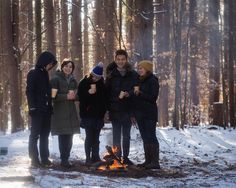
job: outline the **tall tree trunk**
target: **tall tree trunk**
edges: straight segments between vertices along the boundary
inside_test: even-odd
[[[95,27],[96,31],[94,40],[95,44],[95,51],[94,62],[100,61],[104,61],[105,60],[105,56],[107,52],[107,48],[105,45],[104,39],[105,33],[105,23],[104,18],[105,20],[104,0],[100,0],[95,2],[95,11],[94,18],[96,29]],[[110,14],[109,16],[111,16]]]
[[[114,58],[115,44],[115,40],[116,30],[117,30],[115,22],[116,8],[117,4],[116,1],[110,0],[105,0],[104,3],[105,18],[107,18],[104,26],[105,34],[104,39],[104,43],[106,47],[105,58],[105,62],[104,60],[105,66],[105,67],[110,63],[112,62]],[[118,42],[119,40],[119,45],[121,48],[122,40],[122,20],[123,19],[119,18],[120,19],[118,24],[119,28],[119,37]],[[121,7],[122,6],[118,7],[121,8]]]
[[[101,1],[96,1],[96,3],[95,8],[96,6],[95,15],[96,34],[95,39],[95,58],[94,62],[103,61],[106,67],[113,59],[116,31],[116,20],[118,25],[120,24],[116,11],[116,5],[117,5],[116,1],[108,0],[99,0]],[[118,36],[118,40],[119,42],[119,38]],[[116,18],[117,20],[114,19]]]
[[[126,4],[129,6],[126,6],[126,12],[127,18],[125,23],[126,25],[126,41],[127,51],[130,55],[131,57],[131,61],[133,61],[133,26],[134,12],[132,11],[134,4],[134,0],[126,0]]]
[[[228,105],[229,107],[228,100],[228,82],[227,84],[228,78],[228,73],[229,55],[229,35],[228,37],[229,31],[229,0],[224,0],[224,18],[223,35],[223,39],[221,45],[221,51],[223,46],[224,46],[223,57],[224,61],[222,61],[222,83],[223,101],[224,125],[225,129],[228,125]]]
[[[220,92],[219,88],[220,82],[220,68],[219,53],[220,55],[219,47],[220,43],[219,38],[219,0],[209,0],[209,4],[208,17],[210,25],[209,42],[209,75],[210,87],[209,100],[209,104],[212,106],[215,102],[219,102]],[[213,117],[212,114],[212,110],[210,110],[210,122]]]
[[[69,33],[68,26],[68,9],[67,0],[61,0],[61,44],[62,44],[60,52],[61,52],[61,60],[65,59],[63,58],[68,58],[68,31]]]
[[[33,36],[34,30],[33,25],[34,27],[33,22],[33,5],[32,0],[28,0],[27,2],[28,8],[27,17],[28,15],[28,26],[27,26],[29,34],[28,32],[28,41],[30,42],[28,56],[28,61],[31,69],[33,67],[34,57],[34,47]]]
[[[181,76],[180,72],[181,68],[181,42],[182,36],[181,38],[182,28],[182,20],[183,14],[182,12],[184,4],[184,1],[179,1],[174,5],[176,5],[175,7],[177,12],[175,13],[177,14],[176,18],[173,18],[174,23],[175,27],[174,35],[175,41],[174,39],[175,45],[176,56],[175,59],[175,70],[176,74],[175,93],[175,101],[173,119],[173,126],[177,129],[181,128],[180,127],[180,113],[181,107],[180,109],[181,97],[181,89],[180,84]]]
[[[72,0],[72,8],[71,33],[71,46],[72,44],[71,51],[72,59],[75,64],[75,72],[76,77],[78,80],[82,79],[83,75],[83,68],[82,49],[82,40],[81,21],[81,0]]]
[[[157,9],[154,11],[157,11],[156,29],[157,37],[156,41],[157,45],[157,64],[158,62],[157,69],[159,77],[160,88],[159,105],[158,111],[159,117],[159,125],[162,127],[168,126],[168,99],[169,87],[168,82],[170,78],[169,77],[169,67],[170,59],[168,55],[164,55],[167,54],[170,50],[169,46],[170,40],[170,15],[169,2],[166,0],[157,0],[156,3]]]
[[[235,114],[236,98],[234,89],[235,76],[236,58],[235,52],[236,50],[236,19],[235,21],[236,13],[236,1],[232,0],[229,0],[229,67],[228,65],[229,70],[228,74],[229,78],[229,114],[230,126],[236,128],[236,114]]]
[[[83,48],[84,60],[83,58],[84,65],[83,63],[84,71],[84,75],[89,73],[90,69],[89,64],[89,33],[88,28],[89,30],[88,19],[88,7],[87,0],[84,0],[84,37]]]
[[[197,29],[196,25],[197,19],[197,4],[196,0],[190,0],[189,17],[190,37],[190,86],[192,106],[192,116],[193,116],[192,120],[192,124],[194,125],[198,125],[200,122],[200,118],[198,114],[199,97],[198,90],[198,80],[196,66],[197,65],[198,49]]]
[[[4,46],[5,45],[0,45],[0,68],[1,66],[0,73],[0,110],[0,132],[6,133],[8,126],[7,128],[8,118],[8,98],[7,98],[9,90],[8,85],[8,76],[7,72],[6,67],[7,64],[3,62],[7,62],[7,58],[5,56],[6,50]],[[6,32],[6,28],[4,26],[6,25],[6,21],[5,17],[6,17],[5,5],[6,1],[0,1],[0,44],[4,44],[4,40],[5,38],[4,33]]]
[[[42,33],[41,35],[42,29],[42,24],[41,26],[42,19],[41,10],[42,12],[41,8],[42,4],[41,5],[41,0],[36,0],[35,3],[35,25],[36,41],[36,59],[38,58],[42,51]]]
[[[5,0],[4,6],[5,18],[4,29],[5,27],[4,34],[4,39],[5,39],[3,44],[5,47],[6,58],[8,62],[9,78],[10,93],[11,105],[10,104],[11,110],[11,124],[12,126],[10,131],[15,132],[23,128],[23,126],[20,111],[20,99],[19,101],[20,91],[18,81],[18,70],[19,72],[18,67],[19,66],[18,61],[19,56],[18,45],[18,39],[19,35],[18,28],[18,5],[19,5],[18,1],[14,0],[11,5],[11,1]]]
[[[44,4],[45,18],[45,26],[47,30],[46,31],[47,49],[47,50],[51,52],[55,55],[56,55],[56,47],[55,34],[55,30],[54,17],[54,7],[53,0],[44,0]]]
[[[144,59],[152,60],[153,53],[152,51],[153,47],[152,43],[153,37],[153,32],[152,34],[153,28],[153,3],[151,0],[147,1],[140,0],[136,0],[135,2],[134,0],[134,7],[137,12],[135,15],[133,25],[134,23],[134,61],[136,62],[141,60]]]

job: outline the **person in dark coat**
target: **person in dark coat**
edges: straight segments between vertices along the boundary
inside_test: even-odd
[[[145,155],[145,163],[137,165],[140,167],[144,167],[148,169],[160,169],[159,160],[159,143],[156,136],[156,130],[157,114],[158,114],[157,110],[157,106],[156,102],[158,97],[159,91],[159,83],[157,77],[152,74],[153,66],[152,61],[144,60],[138,63],[139,83],[134,89],[135,96],[135,115],[138,125],[143,142]]]
[[[134,96],[133,89],[137,81],[137,73],[132,69],[131,65],[127,62],[128,56],[126,51],[122,50],[117,50],[115,57],[115,62],[111,63],[107,68],[106,88],[107,90],[109,100],[108,105],[109,117],[112,123],[113,133],[113,146],[117,148],[118,152],[117,153],[118,157],[121,157],[123,152],[123,162],[128,165],[132,165],[134,163],[128,158],[130,147],[130,134],[132,121],[131,123],[131,117],[133,116],[132,111],[133,111],[132,106],[132,96]],[[121,142],[121,134],[123,136],[122,145]]]
[[[57,62],[55,57],[52,53],[45,51],[39,57],[37,61],[36,65],[34,69],[30,70],[27,76],[27,83],[26,92],[29,110],[29,114],[31,117],[31,123],[29,141],[29,155],[31,159],[31,165],[37,167],[41,166],[39,164],[45,165],[43,166],[51,165],[51,161],[49,159],[48,139],[50,131],[50,123],[52,111],[51,91],[48,72],[52,67],[56,65]],[[39,153],[37,143],[39,138]],[[41,164],[39,159],[39,154],[40,152]]]
[[[100,144],[99,138],[100,132],[104,124],[104,117],[106,110],[107,99],[106,96],[104,81],[103,76],[103,63],[101,62],[96,66],[94,67],[89,76],[86,76],[80,81],[78,89],[78,95],[80,103],[80,107],[81,127],[85,128],[86,136],[85,143],[86,165],[89,165],[93,163],[97,162],[101,160],[99,154],[99,142]]]
[[[75,107],[76,94],[78,85],[76,80],[73,75],[73,73],[75,66],[73,62],[68,59],[64,59],[59,70],[55,73],[51,80],[52,93],[53,103],[53,110],[54,112],[52,116],[51,127],[51,135],[58,135],[58,139],[59,147],[61,162],[61,166],[68,168],[72,166],[69,160],[70,153],[72,148],[73,140],[73,134],[79,133],[79,122],[77,114],[76,105]]]

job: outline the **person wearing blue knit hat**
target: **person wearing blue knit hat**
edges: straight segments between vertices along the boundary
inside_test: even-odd
[[[85,129],[86,136],[85,141],[85,148],[86,160],[85,164],[89,166],[93,163],[101,161],[99,154],[99,142],[100,144],[99,138],[100,132],[104,124],[104,117],[106,110],[106,95],[104,83],[103,72],[103,63],[99,62],[92,70],[89,76],[85,76],[80,82],[78,88],[78,96],[80,103],[80,107],[81,127]]]

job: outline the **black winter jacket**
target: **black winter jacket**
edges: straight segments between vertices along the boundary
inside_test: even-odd
[[[29,110],[29,114],[32,115],[38,114],[43,115],[51,115],[52,113],[51,89],[49,81],[49,77],[48,73],[45,68],[48,64],[52,63],[55,65],[57,62],[54,55],[49,52],[44,52],[39,56],[38,60],[34,69],[30,70],[27,76],[27,81],[26,92]]]
[[[108,104],[109,116],[111,120],[118,120],[130,118],[133,114],[133,109],[132,98],[134,94],[133,90],[135,85],[137,85],[138,80],[138,76],[136,72],[132,69],[131,65],[127,64],[126,69],[126,73],[123,77],[120,73],[114,63],[113,63],[108,67],[107,74],[108,76],[106,80],[106,87],[108,95],[108,100],[109,98]],[[128,98],[119,99],[119,95],[121,91],[126,91],[130,94]]]
[[[159,91],[159,85],[158,78],[151,73],[143,79],[140,79],[140,80],[139,84],[141,93],[137,96],[135,96],[135,103],[134,101],[136,119],[138,119],[143,118],[157,121],[158,119],[158,111],[156,102],[158,97]]]
[[[97,82],[93,82],[93,81],[90,77],[86,76],[80,82],[78,88],[78,96],[80,103],[80,117],[83,118],[104,118],[105,113],[106,111],[107,99],[105,90],[104,79],[102,78],[98,81]],[[88,90],[89,90],[91,86],[90,85],[92,84],[96,84],[96,93],[94,94],[89,94]]]

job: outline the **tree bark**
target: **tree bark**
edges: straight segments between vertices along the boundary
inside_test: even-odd
[[[169,67],[170,59],[168,55],[168,53],[170,50],[170,15],[169,2],[166,0],[157,0],[156,3],[157,8],[156,9],[157,13],[156,27],[157,39],[156,37],[157,53],[157,70],[159,78],[160,88],[159,103],[158,107],[159,121],[159,126],[163,127],[168,126],[168,118],[169,120],[168,113],[168,102],[169,86],[168,82],[170,78],[169,77],[170,72]],[[162,13],[160,12],[163,11]]]
[[[65,59],[63,58],[67,58],[69,57],[68,50],[68,31],[69,33],[68,26],[68,9],[67,0],[61,0],[61,45],[62,43],[61,47],[61,51],[60,49],[61,54],[60,57],[61,55],[61,60]]]
[[[190,85],[192,110],[192,124],[194,125],[198,125],[200,122],[200,118],[198,114],[199,97],[198,88],[198,84],[199,84],[198,80],[196,67],[197,63],[198,53],[198,48],[197,29],[196,25],[197,19],[197,4],[196,0],[190,0],[189,18],[190,36]]]
[[[236,128],[236,116],[235,112],[236,100],[234,84],[235,80],[235,73],[236,57],[235,53],[236,49],[236,20],[234,19],[236,16],[236,1],[233,0],[229,0],[229,70],[228,74],[229,78],[229,116],[230,126]]]
[[[72,59],[75,64],[75,68],[74,73],[77,79],[78,80],[82,79],[83,75],[83,68],[82,49],[82,40],[81,21],[81,0],[73,0],[72,3],[72,8],[71,33],[71,45],[72,45],[71,49],[71,53]]]
[[[42,33],[42,28],[41,21],[42,23],[41,8],[41,0],[36,0],[35,3],[35,25],[36,41],[36,59],[38,58],[42,51],[42,36],[41,31]]]
[[[55,31],[54,26],[55,28],[54,19],[54,7],[53,0],[44,0],[44,4],[45,18],[45,26],[47,30],[46,31],[47,49],[47,50],[51,52],[55,55],[56,55],[56,46],[55,35]]]
[[[133,21],[134,27],[134,61],[137,62],[143,59],[145,59],[152,60],[153,54],[153,50],[152,52],[153,47],[152,43],[153,37],[153,32],[152,34],[153,28],[153,2],[151,1],[136,0],[135,2],[134,0],[134,9],[136,10],[136,14],[134,16],[134,23]]]
[[[212,106],[214,102],[219,102],[220,92],[219,88],[220,84],[220,65],[219,56],[220,52],[219,47],[220,43],[219,39],[219,0],[209,0],[209,4],[208,17],[210,25],[209,42],[209,79],[210,83],[209,100],[209,104]],[[212,115],[212,111],[211,109],[209,113],[210,121],[211,123]]]
[[[84,34],[83,51],[84,57],[83,62],[84,62],[83,66],[84,68],[84,72],[83,70],[84,75],[88,74],[90,70],[88,69],[90,69],[89,64],[89,57],[90,53],[89,48],[90,50],[89,45],[89,33],[88,28],[89,30],[88,17],[88,7],[87,0],[84,0]]]

